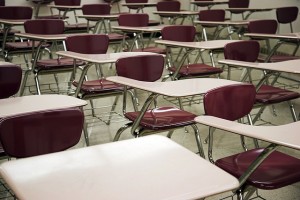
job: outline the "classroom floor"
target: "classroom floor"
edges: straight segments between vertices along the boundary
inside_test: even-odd
[[[88,129],[90,140],[90,145],[95,145],[107,143],[112,141],[117,130],[127,122],[124,118],[115,119],[110,125],[108,125],[97,119],[88,119],[89,124]],[[215,159],[236,153],[241,152],[242,148],[240,144],[240,137],[231,133],[217,130],[215,134],[214,147],[214,157]],[[293,121],[287,104],[283,103],[275,106],[276,116],[275,116],[271,107],[266,109],[261,119],[257,124],[260,124],[270,122],[275,125],[290,123]],[[283,199],[296,200],[300,199],[300,183],[298,183],[284,188],[268,191],[263,191],[259,190],[259,194],[264,198],[271,200],[281,200]],[[175,131],[172,138],[175,141],[193,152],[197,152],[196,144],[194,138],[193,131],[189,128],[185,129],[180,129]],[[204,114],[202,102],[196,98],[196,102],[193,102],[190,106],[188,102],[183,108],[198,115]],[[111,104],[115,97],[109,97],[107,98],[102,98],[94,101],[97,107]],[[293,85],[288,87],[296,91],[300,92],[299,83],[292,82],[285,79],[280,79],[279,81],[286,84]],[[139,109],[147,97],[149,93],[142,91],[137,91],[138,98],[140,103]],[[169,98],[163,97],[158,98],[158,105],[174,105]],[[202,125],[198,125],[203,142],[206,137],[208,132],[208,128]],[[103,66],[105,76],[114,75],[114,69],[110,69],[110,65]],[[223,198],[232,194],[229,192],[206,198],[210,200]],[[281,148],[281,150],[300,158],[300,153],[290,149]],[[238,81],[242,72],[239,68],[233,71],[233,79]],[[41,78],[41,83],[54,82],[53,77],[48,75]],[[121,136],[120,140],[123,140],[133,138],[128,130]],[[300,99],[294,101],[296,112],[299,116],[300,106]],[[120,114],[122,111],[122,99],[120,97],[116,111]],[[83,137],[80,142],[73,148],[85,148],[85,143]],[[59,75],[60,81],[64,81],[68,79],[69,75]],[[249,148],[253,148],[252,140],[247,139],[247,144]],[[96,78],[94,70],[89,75],[89,79]],[[22,58],[18,57],[14,58],[14,62],[19,63]],[[128,99],[128,110],[132,110],[131,102]],[[34,85],[33,76],[31,76],[29,85]],[[255,77],[259,78],[261,76],[260,72],[255,72]],[[98,109],[99,116],[103,116],[105,114],[101,114],[103,109]],[[207,156],[207,144],[203,144],[206,154]],[[25,95],[31,95],[28,88],[27,88]],[[261,146],[266,146],[267,144],[263,142],[259,142]],[[226,78],[226,71],[221,76],[221,78]],[[10,197],[6,197],[4,193],[3,199],[13,199]],[[34,87],[30,87],[30,90],[34,91]],[[60,85],[64,87],[65,83]],[[90,108],[87,105],[85,109]],[[221,54],[218,59],[222,58]],[[159,133],[165,135],[167,133]],[[254,109],[253,114],[256,113]]]

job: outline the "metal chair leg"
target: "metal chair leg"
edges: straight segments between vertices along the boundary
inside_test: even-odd
[[[130,128],[133,124],[134,123],[130,122],[126,124],[119,129],[116,134],[113,140],[114,141],[118,141],[121,135],[126,129]]]
[[[205,156],[202,144],[200,134],[199,136],[199,131],[198,127],[194,124],[192,124],[191,127],[193,128],[195,135],[195,137],[199,153],[200,156],[204,158],[205,158]]]

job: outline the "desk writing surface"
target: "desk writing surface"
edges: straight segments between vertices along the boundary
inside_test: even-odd
[[[178,16],[183,15],[197,15],[200,13],[197,11],[153,11],[153,14],[162,14],[175,15],[173,16],[180,15]]]
[[[97,54],[84,54],[68,51],[59,51],[55,53],[58,55],[76,59],[83,60],[89,62],[102,64],[100,63],[111,63],[115,62],[120,58],[133,56],[146,55],[159,55],[155,53],[145,52],[125,52],[115,53]]]
[[[203,21],[195,20],[194,22],[195,24],[208,25],[229,25],[227,26],[231,25],[240,26],[247,25],[249,24],[249,20],[232,21],[228,20],[230,21]]]
[[[240,84],[240,82],[223,79],[209,78],[200,78],[180,80],[176,81],[158,82],[149,82],[139,81],[119,76],[112,76],[107,78],[107,80],[117,83],[129,86],[143,90],[163,95],[167,96],[178,97],[190,96],[192,95],[203,94],[212,89],[223,86],[235,84]]]
[[[12,98],[2,99],[0,101],[0,118],[5,117],[33,112],[35,112],[47,110],[51,110],[68,108],[77,107],[83,106],[87,104],[87,102],[74,97],[63,95],[33,95],[29,96],[25,96]]]
[[[122,26],[112,26],[113,29],[115,29],[123,31],[127,31],[142,32],[160,32],[162,28],[163,28],[167,25],[161,25],[157,26],[153,26],[139,27]]]
[[[250,37],[259,38],[263,38],[268,39],[268,38],[273,39],[286,40],[284,39],[291,40],[300,40],[300,33],[281,34],[270,34],[254,33],[246,33],[243,35]]]
[[[240,41],[238,40],[213,40],[209,41],[193,42],[181,42],[166,40],[156,40],[155,43],[160,44],[172,46],[184,47],[189,48],[201,49],[205,49],[210,50],[223,48],[226,44],[233,42]]]
[[[214,5],[223,4],[227,4],[230,2],[227,0],[215,0],[211,1],[193,1],[189,2],[192,4],[199,5]]]
[[[62,9],[80,9],[83,7],[79,5],[77,6],[63,5],[62,5],[46,5],[51,8]]]
[[[22,20],[18,19],[19,20],[7,19],[0,19],[0,24],[11,25],[23,25],[26,20]]]
[[[12,189],[20,200],[28,199],[33,200],[97,200],[101,199],[106,200],[167,200],[196,199],[231,190],[238,187],[238,180],[224,171],[176,143],[165,137],[156,135],[152,135],[139,138],[110,143],[45,155],[11,161],[2,164],[0,168],[1,175]]]
[[[291,60],[279,62],[271,63],[258,63],[239,61],[234,60],[230,60],[224,59],[226,60],[219,60],[218,63],[223,64],[238,66],[249,68],[257,69],[274,71],[283,72],[289,73],[300,74],[300,59]]]
[[[72,34],[39,34],[23,33],[16,33],[15,35],[19,37],[20,37],[36,40],[65,40],[66,38],[66,37],[74,35],[79,35],[74,33]]]
[[[100,19],[98,20],[103,19],[118,19],[119,15],[120,14],[111,14],[109,15],[77,15],[78,18],[95,19],[94,20]]]
[[[144,7],[154,7],[158,4],[156,3],[125,3],[120,5],[125,6],[136,6],[139,7],[137,6]]]
[[[300,121],[288,124],[276,126],[256,126],[243,124],[215,117],[209,116],[199,116],[195,118],[196,122],[210,126],[216,127],[216,128],[228,131],[242,135],[262,140],[273,143],[292,148],[300,150],[300,136],[299,132],[300,128]]]

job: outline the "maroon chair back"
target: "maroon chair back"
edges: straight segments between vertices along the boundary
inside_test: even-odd
[[[126,26],[139,27],[143,27],[148,26],[149,20],[149,15],[145,13],[138,13],[134,14],[121,14],[118,19],[118,24],[121,26]]]
[[[26,33],[37,34],[41,34],[45,35],[50,34],[63,34],[65,28],[64,21],[59,19],[37,19],[35,20],[27,20],[24,24],[24,28]]]
[[[161,1],[157,3],[157,11],[180,11],[181,3],[178,1]]]
[[[277,31],[278,24],[276,20],[275,20],[269,19],[271,20],[258,20],[250,21],[248,25],[248,32],[253,33],[271,34],[275,34]]]
[[[84,116],[83,111],[78,108],[69,108],[71,109],[58,110],[30,113],[11,117],[3,118],[0,124],[0,139],[5,152],[12,157],[21,158],[40,155],[50,153],[61,151],[69,148],[75,145],[79,142],[82,133]]]
[[[68,6],[80,6],[81,2],[81,0],[54,0],[55,5]]]
[[[205,114],[208,115],[218,117],[223,119],[230,120],[234,121],[241,118],[250,113],[255,102],[255,98],[256,94],[255,86],[251,84],[245,84],[241,84],[231,85],[218,88],[208,91],[205,95],[203,100],[204,102],[204,106]]]
[[[224,21],[225,19],[225,10],[220,9],[217,9],[213,10],[201,10],[198,15],[200,21]]]
[[[120,76],[137,80],[151,82],[156,81],[161,78],[163,72],[164,66],[164,59],[162,55],[147,55],[143,56],[136,56],[132,57],[120,58],[116,63],[116,69],[118,76]]]
[[[126,3],[148,3],[148,0],[125,0]],[[142,6],[126,6],[130,9],[137,9],[141,7]]]
[[[298,9],[299,11],[298,7],[294,6],[290,7],[286,7],[278,8],[276,10],[276,14],[277,20],[278,22],[283,24],[290,23],[296,20],[298,15]]]
[[[4,6],[0,7],[0,18],[3,19],[22,19],[26,20],[27,19],[31,19],[32,17],[33,10],[32,7],[24,6]]]
[[[71,36],[66,38],[66,47],[68,51],[71,51],[79,53],[88,54],[105,54],[107,51],[109,43],[109,39],[107,35],[101,34],[86,34],[84,35],[77,35]]]
[[[110,5],[105,3],[106,4],[84,4],[82,7],[82,13],[85,15],[109,15],[111,10],[111,6]]]
[[[229,8],[248,8],[250,3],[250,1],[248,0],[229,0],[228,5]],[[238,14],[243,12],[241,11],[231,11],[231,13],[233,13]]]
[[[176,25],[172,26],[168,26],[164,27],[161,31],[162,38],[163,40],[167,40],[183,42],[193,42],[195,38],[196,33],[196,29],[194,26],[184,25]]]
[[[16,94],[18,91],[19,90],[22,78],[22,70],[20,66],[12,64],[3,64],[5,65],[0,65],[0,99],[7,98],[11,96]]]
[[[233,42],[225,45],[224,48],[224,55],[225,59],[238,60],[238,61],[255,62],[257,59],[259,54],[260,46],[258,42],[253,40],[249,40],[247,41],[243,41]]]

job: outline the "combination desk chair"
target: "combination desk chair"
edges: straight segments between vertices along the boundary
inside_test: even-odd
[[[123,86],[112,82],[105,79],[103,75],[98,79],[94,80],[87,80],[87,74],[91,67],[95,63],[86,63],[82,70],[81,75],[78,81],[74,79],[73,84],[76,88],[75,93],[75,97],[86,100],[90,100],[92,117],[95,117],[107,124],[110,124],[111,120],[117,104],[119,96],[123,94]],[[67,37],[66,42],[66,46],[68,51],[85,54],[105,54],[107,51],[109,43],[109,39],[107,35],[97,34],[91,34],[87,35],[83,35],[71,36]],[[112,104],[110,113],[106,114],[101,113],[97,115],[96,108],[93,103],[93,99],[109,97],[111,96],[115,96],[115,99]],[[87,130],[87,123],[85,123],[84,129],[87,145],[89,145],[89,142]],[[108,104],[103,107],[107,108]],[[132,96],[134,94],[129,91]],[[86,109],[86,110],[88,114],[88,110]],[[86,118],[88,115],[86,113]],[[73,60],[77,61],[76,59]]]
[[[279,24],[290,24],[290,29],[292,33],[293,31],[292,23],[297,19],[299,8],[295,6],[290,6],[292,7],[285,7],[277,8],[276,11],[276,17]],[[278,33],[280,33],[280,29],[278,29]]]
[[[261,115],[267,106],[272,105],[277,103],[286,102],[289,104],[292,116],[294,121],[297,121],[297,116],[296,116],[292,100],[299,98],[300,94],[297,92],[292,91],[273,86],[276,81],[280,75],[280,73],[276,74],[273,80],[269,80],[270,76],[269,78],[268,72],[265,72],[265,77],[258,83],[257,88],[255,107],[259,107],[260,108],[253,121],[254,124],[261,116]],[[224,55],[225,59],[236,60],[241,61],[252,62],[256,62],[259,54],[260,44],[256,41],[249,40],[247,41],[243,41],[233,42],[225,45],[224,50]],[[243,81],[248,77],[251,83],[252,82],[250,74],[250,70],[246,70],[249,72],[244,76]]]
[[[141,9],[142,13],[144,13],[143,8],[144,6],[137,5],[139,6],[137,6],[133,5],[128,5],[129,12],[129,14],[131,10],[136,10],[136,11],[138,14]],[[148,2],[148,0],[125,0],[125,3],[136,3],[147,4]],[[155,26],[160,24],[160,22],[156,20],[152,20],[150,19],[148,23],[148,26]]]
[[[155,53],[164,54],[167,52],[164,48],[160,48],[155,46],[145,46],[144,44],[143,37],[143,33],[125,32],[123,33],[124,37],[123,48],[124,48],[126,44],[125,37],[131,34],[133,34],[134,38],[132,43],[129,48],[130,49],[124,49],[124,51],[134,51],[151,52]],[[118,19],[118,22],[119,26],[138,27],[147,27],[149,22],[149,15],[145,13],[138,13],[134,14],[121,14]],[[136,49],[133,49],[134,45],[136,46]],[[152,38],[152,35],[149,37]],[[141,46],[141,47],[138,46],[142,45]]]
[[[225,20],[225,10],[219,9],[215,9],[213,10],[201,10],[199,13],[198,17],[199,21],[207,21],[220,22],[224,22]],[[214,40],[218,38],[220,33],[223,29],[223,28],[218,25],[202,25],[202,39],[206,41],[208,40],[206,29],[209,28],[214,28],[214,31],[212,35]]]
[[[229,8],[248,8],[250,3],[250,0],[229,0],[228,5]],[[242,11],[230,11],[230,19],[232,19],[233,14],[242,14],[242,19],[245,19],[244,12]]]
[[[57,74],[60,73],[65,73],[67,72],[72,74],[71,79],[75,76],[74,73],[74,68],[73,59],[69,58],[60,58],[62,57],[54,58],[52,57],[52,53],[49,54],[49,59],[41,59],[43,51],[41,48],[44,46],[49,45],[46,40],[42,41],[32,41],[39,44],[36,49],[32,49],[33,55],[32,68],[25,71],[24,77],[21,89],[20,95],[23,96],[27,80],[30,73],[33,72],[35,82],[38,96],[42,94],[40,85],[39,76],[43,74],[54,74],[55,82],[57,87],[58,93],[60,92],[59,88],[59,84]],[[34,20],[27,20],[24,24],[25,32],[32,34],[38,34],[42,36],[45,35],[56,35],[63,34],[65,29],[64,30],[65,25],[63,20],[57,19],[36,19]],[[85,62],[79,61],[75,64],[78,66],[83,66]],[[51,47],[54,48],[57,43],[53,42]],[[69,80],[69,88],[72,86]]]
[[[82,7],[82,11],[83,15],[110,15],[111,8],[110,4],[84,4]],[[109,31],[110,32],[105,33],[108,35],[110,44],[116,44],[115,52],[116,52],[120,51],[121,45],[123,41],[124,40],[128,38],[128,37],[123,38],[125,37],[121,34],[117,33],[112,33]],[[93,33],[100,33],[102,28],[103,26],[105,31],[108,28],[110,30],[110,21],[108,21],[108,27],[106,27],[105,23],[105,19],[104,21],[98,19],[90,18],[86,18],[88,23],[88,30],[91,30],[90,25],[90,21],[96,22],[96,23],[93,29]]]
[[[277,44],[275,49],[271,49],[270,41],[267,37],[265,40],[266,42],[267,55],[261,54],[259,55],[258,60],[260,62],[277,62],[295,59],[299,59],[299,56],[296,56],[299,46],[297,43],[289,42],[285,42],[279,43]],[[254,20],[249,22],[248,25],[248,32],[251,33],[274,34],[276,34],[278,26],[278,24],[276,20],[269,19],[271,20],[265,19],[267,20]],[[276,54],[276,50],[283,44],[290,46],[295,46],[295,48],[291,55],[284,55]],[[259,40],[256,37],[255,40]]]
[[[8,32],[11,30],[11,25],[7,24],[9,25],[4,25],[4,28],[2,32],[3,34],[2,48],[1,53],[4,58],[5,61],[10,62],[11,62],[13,58],[12,56],[15,55],[23,55],[27,68],[29,68],[29,62],[27,57],[27,53],[28,54],[32,52],[33,45],[37,46],[37,44],[33,44],[32,42],[28,41],[15,41],[14,37],[12,41],[7,41],[7,36],[11,35],[12,34]],[[23,6],[1,6],[0,9],[0,19],[9,20],[24,21],[32,18],[32,15],[33,11],[31,7]]]
[[[198,60],[197,57],[193,64],[189,58],[189,52],[188,54],[189,48],[183,51],[187,51],[180,61],[178,66],[174,66],[172,56],[172,49],[169,45],[166,50],[167,54],[167,68],[170,72],[170,75],[165,76],[163,80],[165,80],[170,77],[173,80],[179,80],[179,79],[195,77],[214,75],[219,74],[223,72],[223,70],[217,67],[213,67],[204,63],[200,51],[199,54],[202,60],[202,63],[197,63]],[[186,25],[174,25],[172,26],[167,26],[163,28],[161,32],[163,41],[164,40],[176,41],[183,42],[194,42],[196,35],[196,29],[194,26]],[[184,64],[187,60],[188,64]]]
[[[180,2],[175,0],[176,1],[161,1],[157,3],[157,11],[166,11],[175,12],[179,12],[181,8],[181,4]],[[160,23],[163,24],[164,24],[164,19],[167,18],[170,25],[171,24],[175,24],[177,18],[172,14],[159,14],[160,18]],[[183,17],[181,24],[183,23],[184,19]]]
[[[131,112],[126,111],[126,96],[127,86],[124,86],[125,89],[123,97],[123,108],[124,116],[131,121],[126,124],[118,130],[114,138],[114,141],[117,141],[125,130],[132,127],[132,133],[134,137],[138,137],[142,136],[146,134],[169,131],[168,136],[170,139],[175,129],[182,128],[186,126],[191,126],[194,131],[198,149],[200,156],[204,157],[204,154],[200,138],[198,129],[194,121],[195,115],[189,112],[179,109],[175,107],[156,107],[152,109],[146,110],[144,114],[140,116],[141,111],[137,111]],[[116,69],[118,76],[124,77],[140,81],[151,82],[158,81],[161,77],[163,72],[164,66],[164,57],[161,55],[148,55],[144,56],[138,56],[134,57],[120,58],[116,63]],[[139,127],[134,127],[134,122],[138,124]],[[146,105],[152,102],[145,102]]]
[[[242,84],[237,84],[226,86],[220,87],[207,92],[203,98],[203,103],[204,107],[205,115],[212,116],[227,120],[234,121],[238,120],[240,123],[242,118],[247,116],[248,120],[249,120],[249,124],[252,124],[250,113],[252,109],[255,102],[255,97],[256,93],[255,88],[253,84],[245,83],[246,84],[240,83]],[[208,138],[208,158],[210,162],[214,163],[213,154],[213,134],[215,130],[213,127],[209,127],[209,133],[207,140]],[[246,146],[245,141],[243,136],[241,136],[241,143],[244,150],[246,151],[248,150]],[[257,149],[259,147],[256,139],[254,139],[254,145]],[[226,101],[226,106],[223,105]]]

